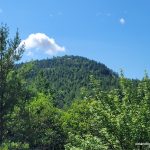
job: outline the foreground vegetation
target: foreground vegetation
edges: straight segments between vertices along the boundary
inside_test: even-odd
[[[61,107],[59,104],[59,97],[57,97],[57,88],[54,92],[49,85],[48,81],[42,73],[30,80],[31,74],[33,71],[34,63],[29,63],[22,65],[16,69],[15,62],[19,60],[24,50],[24,47],[17,48],[20,42],[18,31],[14,39],[15,40],[8,41],[8,29],[5,25],[0,28],[0,145],[2,150],[21,149],[19,150],[27,149],[31,149],[64,150],[62,149],[71,150],[119,150],[148,149],[147,146],[136,147],[135,143],[145,143],[149,142],[150,138],[150,80],[147,75],[140,81],[138,81],[127,79],[121,74],[114,86],[108,86],[109,91],[104,88],[108,84],[103,85],[105,80],[101,81],[94,76],[88,75],[89,79],[87,85],[80,89],[80,94],[65,107]]]

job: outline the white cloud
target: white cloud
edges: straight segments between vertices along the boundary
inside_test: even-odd
[[[124,18],[120,18],[119,20],[120,24],[124,25],[126,22]]]
[[[41,55],[43,54],[48,55],[54,55],[58,52],[63,52],[65,51],[65,47],[63,47],[57,44],[54,39],[49,37],[43,33],[36,33],[34,34],[30,34],[27,39],[23,40],[20,44],[20,46],[24,44],[25,45],[26,53],[27,51],[26,55],[29,56],[38,55],[36,54]]]

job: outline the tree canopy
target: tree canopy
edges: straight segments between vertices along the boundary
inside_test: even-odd
[[[35,150],[39,149],[50,150],[130,150],[137,149],[144,150],[149,149],[148,145],[150,141],[150,80],[147,73],[142,80],[133,80],[125,78],[122,72],[120,76],[119,76],[103,64],[78,56],[70,56],[58,57],[51,59],[30,62],[22,64],[16,64],[16,61],[20,60],[24,50],[24,47],[19,47],[20,41],[18,30],[14,39],[10,40],[8,27],[3,24],[0,28],[0,150]]]

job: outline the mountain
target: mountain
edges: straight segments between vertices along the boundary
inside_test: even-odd
[[[18,69],[29,66],[32,62],[32,68],[30,72],[26,75],[26,79],[30,85],[38,91],[41,92],[49,92],[53,93],[54,97],[54,104],[59,107],[62,107],[69,104],[73,101],[73,99],[78,97],[80,94],[80,90],[83,86],[84,87],[88,89],[90,82],[90,76],[92,75],[96,80],[100,80],[101,82],[101,88],[105,90],[107,90],[116,86],[117,86],[118,80],[118,75],[110,69],[105,66],[104,64],[97,62],[93,60],[90,60],[84,57],[78,56],[65,56],[61,57],[55,57],[51,59],[38,60],[31,62],[20,64],[18,65]]]

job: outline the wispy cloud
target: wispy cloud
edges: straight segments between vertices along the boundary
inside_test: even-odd
[[[112,16],[112,14],[110,13],[106,13],[107,18],[108,17]]]
[[[100,16],[104,14],[102,12],[98,12],[97,11],[96,16]]]
[[[3,11],[0,7],[0,13],[4,12]]]
[[[120,24],[123,25],[127,22],[126,21],[122,16],[119,20]]]
[[[58,45],[54,39],[47,36],[46,34],[42,33],[37,33],[33,34],[30,34],[27,39],[23,40],[20,44],[20,46],[24,44],[25,46],[26,51],[26,55],[31,56],[37,55],[38,54],[42,55],[42,54],[51,56],[54,55],[59,52],[63,52],[65,51],[65,47]]]
[[[58,12],[57,13],[58,16],[60,16],[64,14],[60,11]]]
[[[60,10],[59,12],[53,13],[51,13],[53,12],[49,13],[49,17],[56,17],[64,15],[63,14]]]
[[[55,15],[51,13],[50,12],[49,17],[53,17]]]
[[[113,15],[109,12],[97,12],[96,15],[97,17],[101,16],[105,17],[109,17]]]

